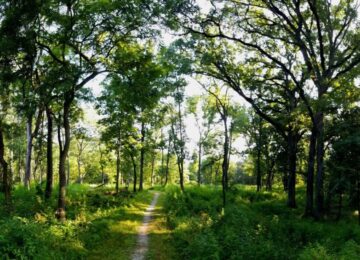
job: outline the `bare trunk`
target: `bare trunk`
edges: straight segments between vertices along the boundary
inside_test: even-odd
[[[258,144],[257,151],[257,158],[256,165],[257,173],[256,178],[257,190],[258,193],[261,190],[262,186],[262,181],[261,164],[261,149],[260,144]]]
[[[163,181],[164,167],[164,149],[162,146],[161,151],[161,181],[160,179],[161,185],[163,185]]]
[[[200,136],[199,144],[198,159],[198,174],[197,179],[199,187],[201,183],[201,171],[202,163],[201,165],[202,161],[202,141],[201,143],[202,138]]]
[[[288,199],[287,203],[288,207],[292,208],[296,208],[296,169],[297,149],[297,140],[296,136],[292,133],[290,132],[288,135],[288,143],[287,147],[289,172],[288,175],[289,176],[288,183]]]
[[[48,122],[47,129],[47,171],[46,180],[45,199],[48,199],[47,200],[51,198],[53,186],[53,121],[51,109],[48,106],[46,110],[47,118],[47,124]]]
[[[70,145],[70,120],[69,122],[70,110],[71,104],[74,98],[74,93],[68,93],[68,94],[64,103],[63,112],[63,122],[64,136],[64,140],[61,140],[61,125],[58,126],[58,137],[60,146],[59,161],[59,187],[58,204],[58,208],[56,212],[56,216],[60,221],[64,221],[66,218],[65,203],[66,205],[66,187],[67,183],[66,179],[66,160],[68,156],[68,153]]]
[[[169,171],[170,155],[171,157],[170,150],[170,143],[169,141],[169,146],[168,148],[166,162],[165,175],[165,179],[164,186],[166,186],[168,182]]]
[[[340,220],[342,213],[342,206],[343,194],[341,191],[339,194],[339,201],[338,210],[336,218],[336,220]]]
[[[33,118],[34,117],[30,116],[27,119],[26,126],[27,146],[26,161],[25,168],[24,185],[29,191],[30,187],[31,169],[32,149],[32,122]]]
[[[225,208],[226,202],[226,192],[228,188],[228,169],[229,165],[228,164],[229,144],[228,129],[227,122],[227,118],[225,117],[223,117],[224,129],[225,138],[224,139],[223,155],[222,172],[222,179],[223,205]]]
[[[184,172],[183,167],[185,154],[184,156],[184,147],[183,128],[183,124],[182,120],[181,105],[179,101],[178,106],[179,125],[180,135],[180,140],[181,144],[180,149],[180,156],[178,156],[178,164],[180,179],[180,186],[182,191],[184,191]]]
[[[134,181],[133,186],[133,192],[136,192],[137,190],[137,177],[136,164],[135,159],[133,154],[131,154],[131,158],[133,166],[133,177]]]
[[[360,226],[360,174],[358,171],[357,174],[357,201],[358,217],[358,223]]]
[[[118,195],[119,191],[119,187],[120,171],[120,147],[117,147],[116,150],[116,178],[115,182],[116,188],[116,192]]]
[[[67,159],[67,172],[66,185],[68,186],[70,183],[70,159],[68,154]]]
[[[5,149],[3,131],[1,124],[0,127],[0,163],[2,167],[3,179],[3,190],[5,198],[5,205],[10,211],[11,205],[11,176],[9,172],[8,171],[8,164],[5,159]]]
[[[274,174],[273,172],[275,164],[275,160],[272,159],[267,171],[266,185],[266,189],[267,191],[271,191],[272,190],[272,186],[273,182]]]
[[[152,187],[154,183],[154,179],[155,163],[156,156],[155,151],[152,156],[151,169],[151,187]]]
[[[139,191],[141,191],[143,190],[144,168],[145,150],[145,131],[146,131],[145,127],[145,123],[143,122],[142,121],[141,128],[141,143],[140,160],[140,172],[139,187]]]
[[[324,117],[323,113],[319,113],[316,115],[317,125],[317,131],[318,131],[316,147],[317,170],[316,181],[316,191],[315,195],[316,203],[315,214],[317,218],[322,218],[323,214],[324,206],[324,193],[323,189],[324,167]]]
[[[79,182],[81,185],[83,182],[81,172],[81,163],[80,154],[77,159],[78,176]]]
[[[305,216],[313,216],[314,214],[313,202],[314,200],[313,195],[314,197],[314,179],[315,157],[316,143],[317,135],[317,131],[315,127],[313,127],[311,131],[310,141],[309,145],[308,164],[306,186],[307,184],[306,191],[306,201]]]

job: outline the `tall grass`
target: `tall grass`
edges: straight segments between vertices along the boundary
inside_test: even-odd
[[[285,205],[286,195],[279,190],[272,192],[256,192],[253,187],[241,186],[234,186],[229,193],[229,202],[225,209],[221,209],[221,195],[219,190],[213,187],[197,187],[187,187],[183,194],[177,187],[170,187],[166,189],[166,195],[165,210],[167,214],[169,227],[173,229],[173,242],[182,258],[187,259],[359,259],[360,253],[360,229],[352,219],[341,222],[326,221],[320,222],[302,218],[302,209],[288,209]],[[299,201],[303,194],[303,189],[299,189]]]

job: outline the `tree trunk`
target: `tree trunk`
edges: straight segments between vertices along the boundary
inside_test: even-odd
[[[257,192],[259,192],[261,190],[262,186],[262,181],[261,164],[261,150],[260,141],[257,148],[257,159],[256,163],[257,173],[256,178],[257,188]]]
[[[66,182],[66,186],[69,186],[70,182],[70,159],[68,154],[67,159],[67,175]]]
[[[180,187],[183,192],[184,190],[184,184],[183,169],[183,162],[181,158],[178,158],[178,168],[180,180]]]
[[[168,143],[167,152],[166,162],[165,175],[165,179],[164,186],[166,186],[168,181],[169,173],[169,167],[171,152],[170,154],[171,148],[171,134],[169,133]]]
[[[141,143],[140,160],[140,172],[139,187],[139,191],[142,191],[143,189],[144,168],[145,150],[145,131],[146,131],[145,127],[145,123],[143,122],[142,121],[141,128]]]
[[[66,205],[66,183],[67,185],[66,176],[66,158],[67,160],[70,144],[70,120],[69,122],[70,110],[71,104],[74,98],[74,93],[68,93],[65,96],[65,100],[63,108],[63,117],[64,139],[62,143],[61,136],[61,125],[59,125],[58,132],[58,137],[60,146],[59,161],[59,189],[58,204],[58,208],[56,212],[56,216],[60,221],[64,221],[66,218],[65,203]]]
[[[33,118],[32,116],[28,116],[27,118],[26,127],[27,147],[26,159],[25,172],[24,181],[24,185],[29,191],[30,187],[31,169],[32,149],[32,139],[33,141],[32,134],[32,122]]]
[[[271,159],[271,163],[268,168],[267,172],[266,185],[266,189],[267,191],[271,191],[272,189],[273,180],[274,176],[273,170],[275,165],[275,160],[273,159]]]
[[[48,125],[47,126],[47,167],[46,182],[45,195],[45,199],[48,200],[51,198],[53,186],[53,123],[52,112],[51,110],[48,106],[46,109],[47,121]]]
[[[287,147],[289,172],[288,175],[289,176],[288,183],[288,199],[287,203],[288,207],[292,208],[296,208],[296,169],[297,149],[297,139],[293,132],[292,134],[291,131],[288,135],[288,143]]]
[[[165,179],[164,186],[166,186],[168,181],[169,171],[170,155],[171,157],[170,150],[170,140],[169,143],[167,154],[166,162],[165,175]]]
[[[78,174],[79,184],[82,184],[81,168],[81,163],[80,156],[78,156],[77,161]]]
[[[155,163],[156,156],[155,151],[152,156],[151,169],[151,187],[153,186],[154,180]]]
[[[308,164],[306,185],[306,200],[305,215],[306,217],[310,216],[314,216],[313,201],[315,200],[313,199],[314,193],[314,174],[315,160],[316,152],[315,154],[316,146],[317,132],[316,127],[313,127],[311,131],[310,141],[309,145]]]
[[[227,118],[225,117],[223,117],[224,129],[225,138],[224,139],[223,155],[222,172],[222,186],[223,200],[223,204],[224,208],[226,204],[226,192],[228,188],[228,169],[229,165],[228,164],[229,144],[228,128],[227,123]]]
[[[160,182],[161,180],[161,185],[163,185],[164,165],[164,149],[162,146],[161,151],[161,178]]]
[[[263,126],[262,122],[262,118],[259,117],[258,120],[258,131],[259,131],[258,135],[257,146],[256,161],[257,171],[256,175],[257,191],[258,192],[261,190],[262,186],[262,181],[261,162],[261,158],[262,140],[262,136],[263,132],[262,127]]]
[[[202,161],[202,138],[200,137],[199,143],[198,160],[198,174],[197,179],[199,187],[201,184],[201,171],[202,163],[201,165]]]
[[[358,223],[360,226],[360,174],[358,171],[357,174],[357,201],[358,217]]]
[[[136,164],[135,159],[133,154],[131,154],[131,158],[133,166],[133,177],[134,181],[133,186],[133,192],[136,192],[137,190],[137,179]]]
[[[179,125],[180,135],[180,140],[181,144],[180,149],[180,156],[178,156],[178,164],[180,179],[180,186],[182,191],[184,191],[184,172],[183,167],[185,154],[184,153],[184,145],[183,130],[183,126],[181,110],[181,105],[179,101],[178,106]]]
[[[3,190],[5,198],[5,205],[8,210],[10,210],[11,206],[11,176],[9,172],[8,171],[8,164],[5,159],[5,149],[3,131],[1,124],[0,126],[0,163],[2,167],[3,179]]]
[[[324,117],[323,113],[317,113],[316,118],[317,127],[317,131],[316,156],[317,165],[316,186],[316,191],[315,195],[316,203],[315,214],[317,219],[323,218],[324,202],[323,180],[324,176]]]
[[[342,204],[343,194],[341,191],[339,194],[339,201],[338,210],[336,218],[337,221],[340,220],[342,213]]]
[[[118,195],[119,191],[119,187],[120,171],[120,148],[119,145],[116,149],[116,181],[115,179],[116,187],[116,192]]]

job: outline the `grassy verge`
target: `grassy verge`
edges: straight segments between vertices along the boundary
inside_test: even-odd
[[[13,211],[11,215],[6,215],[0,206],[0,254],[3,259],[129,259],[135,245],[136,237],[136,228],[142,221],[144,209],[148,206],[152,198],[152,194],[146,191],[134,195],[124,192],[118,195],[114,195],[109,188],[95,189],[85,185],[70,185],[67,191],[67,222],[59,223],[54,217],[54,210],[56,203],[55,195],[48,203],[42,199],[43,195],[39,190],[34,189],[27,191],[20,187],[14,190],[14,200]]]
[[[176,254],[175,248],[173,247],[172,242],[171,230],[167,227],[166,216],[163,207],[165,201],[165,197],[163,193],[161,193],[156,207],[154,212],[153,219],[149,226],[149,250],[147,254],[146,259],[151,260],[169,260],[167,259],[175,260],[179,259]]]
[[[91,229],[84,234],[87,248],[91,248],[88,259],[130,259],[136,245],[137,233],[137,229],[142,223],[144,213],[151,201],[153,196],[152,193],[145,191],[144,192],[138,193],[126,206],[116,209],[108,215],[92,221],[91,225]]]
[[[172,242],[180,258],[185,259],[358,259],[360,252],[360,229],[356,222],[355,217],[348,216],[344,221],[338,222],[330,221],[316,222],[312,220],[302,218],[302,207],[295,209],[288,209],[285,205],[285,194],[280,191],[257,193],[253,187],[235,186],[228,194],[228,205],[224,210],[221,206],[221,194],[219,188],[206,187],[187,187],[184,194],[176,187],[167,187],[164,204],[168,225],[172,232]],[[304,190],[299,189],[299,202]]]

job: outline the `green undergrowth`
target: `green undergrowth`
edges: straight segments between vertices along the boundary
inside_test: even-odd
[[[221,192],[219,188],[207,186],[202,187],[192,186],[186,188],[183,194],[178,187],[171,186],[166,189],[166,195],[164,203],[164,209],[166,213],[168,226],[172,231],[172,242],[175,247],[180,258],[187,259],[350,259],[358,259],[360,255],[360,229],[356,222],[355,218],[348,218],[339,222],[329,221],[317,222],[302,217],[302,204],[296,209],[290,209],[285,206],[286,194],[278,190],[271,192],[256,192],[254,187],[244,186],[233,186],[228,193],[227,207],[222,208]],[[299,188],[298,201],[304,196],[304,189]]]
[[[54,217],[56,202],[55,196],[49,201],[45,203],[41,190],[34,188],[28,191],[20,187],[16,188],[13,193],[13,200],[12,213],[8,215],[0,205],[0,254],[3,259],[126,259],[132,252],[136,239],[136,229],[143,217],[143,211],[151,201],[152,193],[145,191],[134,195],[125,191],[115,195],[109,187],[96,188],[85,185],[70,185],[67,190],[67,221],[60,224]],[[112,255],[111,251],[119,254]],[[0,198],[1,205],[4,199]]]

